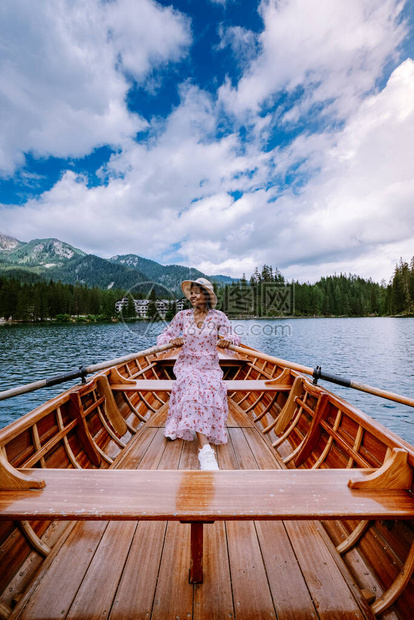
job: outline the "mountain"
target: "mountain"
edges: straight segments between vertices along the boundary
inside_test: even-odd
[[[95,286],[105,289],[112,288],[147,293],[154,284],[157,297],[166,297],[172,293],[181,297],[180,283],[184,280],[207,277],[221,285],[234,281],[226,276],[207,276],[199,270],[178,265],[162,265],[155,261],[132,254],[114,256],[108,260],[85,252],[57,239],[36,239],[26,243],[0,233],[0,272],[24,281],[30,281],[38,277],[49,280],[60,281],[67,284],[84,284],[90,287]]]
[[[219,284],[223,285],[235,283],[240,282],[240,278],[233,278],[228,276],[220,275],[212,275],[208,278],[212,281],[219,283]]]
[[[155,261],[150,259],[146,259],[137,255],[133,254],[129,254],[125,255],[116,255],[109,259],[110,261],[124,265],[145,272],[148,276],[153,277],[158,277],[162,272],[163,266]]]
[[[127,290],[134,289],[139,283],[148,281],[147,276],[138,270],[129,268],[122,265],[118,265],[107,260],[93,255],[84,255],[70,260],[58,267],[48,271],[47,276],[54,280],[59,280],[64,283],[71,284],[81,283],[90,287],[95,286],[106,289],[115,288],[119,288]]]
[[[0,233],[0,257],[2,252],[3,252],[7,253],[12,252],[21,246],[26,244],[16,239]]]
[[[170,291],[178,294],[180,290],[180,284],[183,280],[190,279],[196,279],[200,277],[208,277],[201,272],[194,268],[190,268],[178,265],[170,265],[164,266],[152,260],[143,258],[137,255],[130,254],[126,255],[118,255],[111,258],[110,261],[115,263],[120,264],[137,269],[146,274],[149,281],[158,283],[165,287],[166,293]]]
[[[59,266],[74,258],[82,256],[86,256],[86,253],[68,244],[56,239],[36,239],[26,243],[1,235],[0,244],[3,239],[2,250],[0,254],[0,259],[14,265],[36,268],[48,269]]]

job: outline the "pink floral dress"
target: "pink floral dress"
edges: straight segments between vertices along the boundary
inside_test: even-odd
[[[192,440],[195,432],[203,433],[212,444],[227,444],[227,434],[225,424],[228,415],[227,392],[226,387],[222,379],[223,373],[219,365],[219,358],[216,344],[219,334],[234,344],[239,344],[239,338],[231,334],[231,325],[226,315],[221,311],[210,309],[201,328],[198,328],[194,320],[193,309],[179,312],[164,331],[157,338],[157,345],[167,344],[171,339],[183,336],[184,342],[174,366],[176,381],[170,397],[169,409],[165,429],[165,435],[174,435],[185,440]]]

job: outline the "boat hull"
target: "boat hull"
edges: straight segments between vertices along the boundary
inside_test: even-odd
[[[158,513],[150,516],[159,523],[142,522],[142,501],[134,513],[126,516],[131,523],[115,524],[116,517],[103,510],[96,520],[111,519],[110,525],[66,521],[83,518],[81,511],[98,511],[96,502],[71,513],[62,506],[51,514],[46,501],[25,520],[3,506],[0,535],[3,557],[0,581],[0,617],[36,617],[36,585],[50,574],[49,566],[62,562],[70,546],[81,549],[90,531],[96,538],[95,555],[105,543],[113,546],[115,533],[124,541],[122,559],[117,551],[119,589],[111,590],[110,617],[140,617],[175,617],[185,612],[185,617],[261,617],[249,613],[291,613],[292,599],[285,595],[296,588],[308,613],[322,614],[314,581],[302,577],[318,570],[326,593],[322,607],[340,613],[345,601],[330,602],[329,589],[341,590],[323,574],[322,562],[334,562],[352,602],[348,607],[349,617],[371,617],[389,612],[406,619],[414,603],[414,589],[410,578],[400,579],[412,569],[414,531],[411,504],[412,487],[403,491],[408,499],[406,508],[397,502],[404,514],[377,511],[359,516],[339,494],[335,513],[323,509],[324,488],[318,510],[305,502],[308,481],[320,473],[335,479],[335,469],[358,478],[367,470],[378,471],[395,451],[407,453],[407,468],[414,467],[414,451],[410,445],[326,389],[312,384],[304,375],[280,364],[262,361],[256,351],[246,348],[246,353],[220,354],[220,361],[228,387],[229,415],[227,425],[229,444],[218,447],[219,475],[225,484],[210,515],[206,511],[181,513],[176,520],[217,522],[206,535],[204,555],[209,577],[189,598],[187,577],[190,537],[166,508],[162,494]],[[115,505],[119,486],[116,473],[126,469],[154,470],[154,493],[158,479],[173,493],[173,484],[162,470],[197,470],[196,446],[189,442],[166,442],[163,431],[172,384],[175,356],[167,352],[137,358],[102,371],[83,384],[68,390],[0,431],[1,456],[15,469],[48,479],[46,470],[65,470],[69,473],[74,469],[110,480],[103,492]],[[87,580],[105,581],[98,568],[86,569],[80,581],[72,580],[73,597],[61,617],[75,617],[80,604],[85,618],[94,604],[87,596]],[[158,562],[147,560],[146,576],[140,586],[140,601],[129,594],[121,575],[131,574],[130,553],[139,562],[152,549]],[[280,586],[281,575],[274,563],[274,556],[301,559],[300,567],[291,569],[292,581]],[[237,586],[236,575],[250,566],[245,549],[262,564],[248,586],[241,577]],[[255,507],[234,522],[236,496],[249,495],[250,488]],[[172,583],[188,603],[182,604],[170,590],[168,562],[173,566],[176,560],[180,563]],[[318,567],[313,566],[301,541],[304,535],[310,548],[318,544]],[[285,506],[274,521],[278,506],[276,489],[285,496]],[[206,595],[214,590],[217,605],[212,612]],[[276,481],[282,480],[285,471],[291,478],[289,489]],[[253,490],[261,488],[266,491],[255,499]],[[179,471],[171,474],[177,481],[183,478]],[[126,489],[126,498],[133,493],[133,484]],[[123,520],[121,505],[117,506],[119,520]],[[105,557],[111,573],[111,554]],[[228,591],[220,591],[220,583],[228,585]],[[80,551],[78,563],[83,563],[85,555]],[[303,488],[293,480],[304,479]],[[50,603],[48,614],[53,614],[54,604]],[[259,596],[264,580],[268,585]],[[229,489],[225,513],[226,485]],[[329,503],[335,505],[335,492]],[[137,476],[137,499],[140,495]]]

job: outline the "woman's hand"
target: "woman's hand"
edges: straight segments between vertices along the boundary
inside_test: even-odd
[[[218,341],[217,344],[218,347],[223,349],[228,348],[231,343],[229,340],[223,338]]]
[[[175,338],[171,340],[170,339],[170,344],[174,345],[175,347],[179,347],[184,345],[184,339],[180,337],[176,338]]]

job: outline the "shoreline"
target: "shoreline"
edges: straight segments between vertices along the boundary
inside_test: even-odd
[[[11,320],[7,320],[0,316],[0,326],[16,326],[23,325],[38,326],[51,325],[85,325],[124,323],[152,323],[151,319],[133,318],[123,319],[114,317],[105,319],[89,319],[85,317],[74,318],[69,320],[64,320],[50,319],[35,321]],[[372,319],[381,318],[414,318],[414,314],[400,314],[398,315],[327,315],[316,315],[312,316],[306,315],[284,315],[267,317],[253,316],[244,316],[228,317],[233,321],[249,320],[262,321],[284,321],[302,319],[345,319],[368,318]],[[154,322],[162,322],[162,318],[161,320]]]

